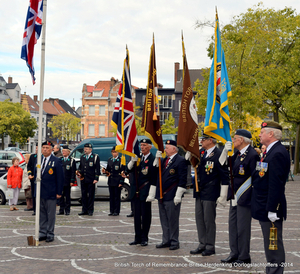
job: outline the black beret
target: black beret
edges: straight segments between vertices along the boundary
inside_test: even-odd
[[[113,146],[111,150],[111,151],[115,151],[115,146]]]
[[[42,146],[47,145],[53,147],[53,143],[50,141],[46,141],[42,143]]]
[[[147,138],[140,140],[140,144],[141,143],[153,144],[152,143],[150,139],[145,139]]]
[[[84,144],[84,147],[92,148],[92,144],[91,143],[88,143]]]
[[[177,146],[177,142],[173,140],[167,140],[165,144],[176,146]]]
[[[251,139],[252,137],[251,133],[248,131],[244,129],[238,129],[235,134],[236,135],[237,135]]]
[[[265,121],[261,124],[261,128],[273,128],[278,129],[282,131],[282,126],[278,123],[274,121]]]

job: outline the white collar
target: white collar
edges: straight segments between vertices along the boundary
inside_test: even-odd
[[[215,146],[212,147],[205,151],[207,152],[205,159],[206,158],[207,158],[215,148]]]

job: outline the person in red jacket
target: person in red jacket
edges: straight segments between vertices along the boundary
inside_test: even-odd
[[[23,169],[19,167],[19,160],[16,156],[12,160],[12,164],[14,165],[10,167],[8,171],[7,178],[7,188],[12,188],[13,190],[13,198],[11,199],[9,199],[10,211],[17,210],[19,209],[16,207],[18,200],[19,195],[21,187],[22,187],[22,183]]]

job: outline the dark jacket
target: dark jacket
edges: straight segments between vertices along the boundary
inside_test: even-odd
[[[131,174],[130,179],[131,179],[130,184],[130,199],[137,198],[137,191],[138,193],[138,197],[141,201],[145,201],[148,196],[150,187],[152,185],[156,185],[156,181],[158,172],[158,168],[153,166],[153,164],[155,157],[150,153],[151,154],[147,157],[146,161],[141,161],[138,167],[135,165],[132,169],[128,171]]]
[[[236,195],[237,191],[242,189],[245,185],[240,189],[241,186],[250,178],[253,171],[255,170],[257,161],[260,160],[259,156],[253,147],[249,146],[243,154],[239,156],[239,152],[236,152],[232,157],[232,171],[233,177],[234,195]],[[251,201],[252,185],[250,184],[248,188],[245,190],[243,192],[240,196],[237,203],[242,206],[251,206]],[[228,200],[230,199],[232,190],[231,189],[231,185],[229,185],[228,194]]]
[[[94,180],[97,180],[98,181],[100,174],[100,157],[96,154],[92,153],[88,159],[86,159],[86,155],[85,154],[81,156],[80,160],[80,164],[78,169],[81,174],[84,178],[82,182],[92,184]]]
[[[108,178],[108,185],[111,186],[119,186],[119,184],[123,184],[124,182],[124,180],[122,176],[121,177],[121,173],[125,168],[125,167],[121,165],[121,161],[120,157],[117,157],[114,161],[113,157],[110,157],[107,162],[107,167],[106,169],[110,174]]]
[[[262,162],[267,163],[267,171],[261,172],[261,174],[257,167],[252,174],[252,183],[253,187],[252,192],[251,207],[252,217],[257,220],[266,222],[269,221],[268,216],[268,212],[276,212],[278,217],[282,220],[283,218],[286,219],[287,213],[287,207],[285,195],[285,186],[290,170],[290,160],[289,155],[284,146],[279,141],[270,148]]]
[[[31,154],[27,165],[27,169],[28,175],[34,175],[35,171],[35,167],[37,160],[37,154]],[[34,179],[30,180],[33,181],[33,180]]]
[[[202,200],[212,201],[216,201],[220,195],[221,184],[224,185],[229,185],[229,173],[227,165],[225,164],[222,166],[219,162],[219,158],[222,152],[216,147],[205,159],[204,156],[205,150],[203,149],[200,150],[200,154],[201,158],[200,163],[197,169],[198,180],[198,184],[200,193],[200,197],[196,192],[196,187],[194,187],[194,198],[198,197]]]
[[[76,170],[76,166],[75,159],[69,156],[66,161],[63,156],[61,159],[64,173],[64,186],[70,186],[70,183],[74,183],[76,175],[75,174]]]
[[[166,159],[168,158],[164,158],[162,162],[162,190],[164,194],[163,197],[163,201],[169,201],[174,199],[178,187],[186,188],[187,180],[187,163],[185,159],[177,153],[173,158],[173,159],[168,162],[167,167],[165,167]],[[157,178],[156,199],[160,200],[160,191],[159,178]]]
[[[51,155],[49,160],[46,166],[44,171],[41,176],[41,198],[46,199],[53,200],[57,199],[55,195],[61,195],[62,193],[64,182],[64,176],[62,164],[61,159],[56,157],[53,155]],[[35,178],[36,176],[36,167],[35,169]],[[42,163],[43,161],[43,156],[42,158]]]

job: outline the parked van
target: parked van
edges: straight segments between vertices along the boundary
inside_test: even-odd
[[[84,145],[87,143],[91,143],[93,147],[93,153],[95,153],[99,155],[101,161],[107,161],[110,156],[111,158],[111,151],[112,147],[116,145],[116,137],[108,137],[106,138],[96,138],[86,139],[84,140],[72,151],[70,156],[78,160],[79,160],[81,156],[84,152]],[[162,134],[163,142],[164,143],[168,140],[175,140],[176,142],[177,136],[178,135],[172,134]],[[157,150],[153,145],[151,151],[152,152],[155,157],[156,150]],[[139,141],[145,138],[148,138],[145,136],[138,136]],[[129,160],[128,156],[127,158],[127,162]]]

